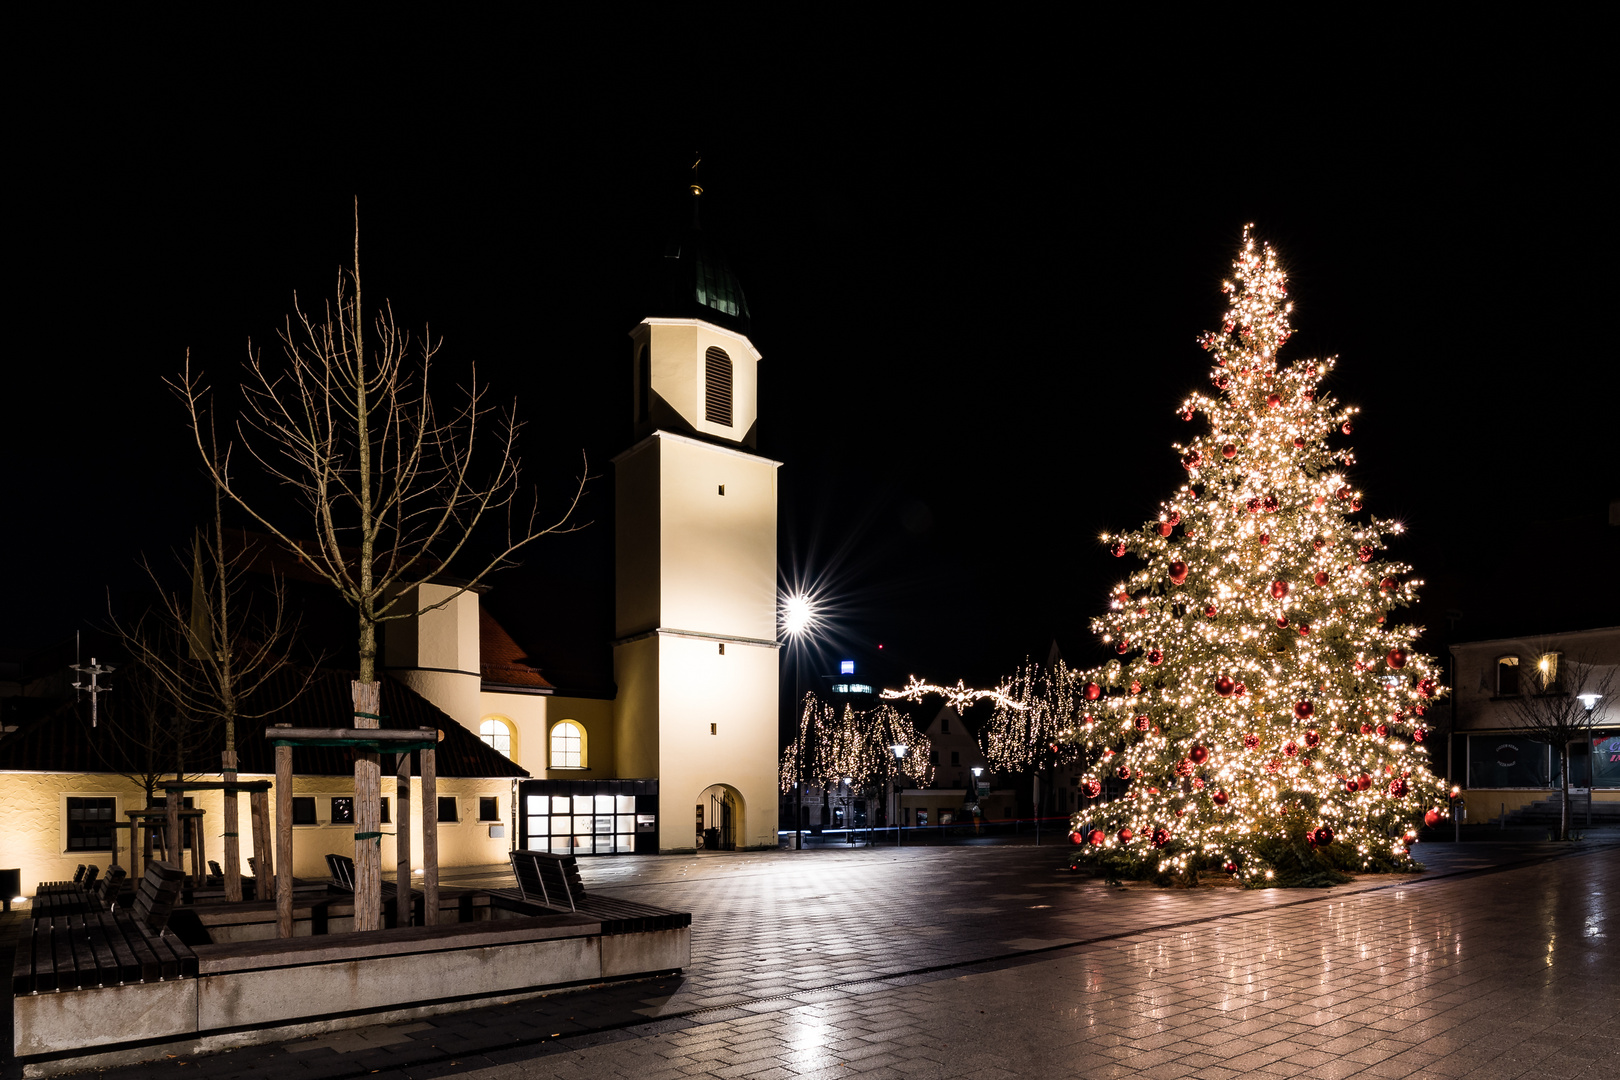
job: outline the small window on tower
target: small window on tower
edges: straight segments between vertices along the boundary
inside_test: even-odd
[[[705,418],[708,422],[731,428],[733,422],[733,378],[732,361],[724,350],[711,346],[706,351],[705,386]]]

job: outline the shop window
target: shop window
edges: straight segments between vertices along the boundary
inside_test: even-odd
[[[499,822],[498,797],[479,797],[479,822]]]
[[[318,824],[315,798],[310,796],[293,796],[292,801],[292,824],[296,826],[312,826]]]
[[[1519,788],[1546,789],[1552,785],[1548,746],[1525,739],[1502,735],[1470,735],[1468,754],[1468,787],[1473,788]]]
[[[70,797],[66,798],[67,827],[66,832],[66,849],[70,852],[113,850],[113,824],[116,812],[116,799],[112,797]]]
[[[1590,759],[1591,764],[1592,786],[1596,788],[1620,788],[1620,734],[1601,732],[1593,735]]]
[[[455,823],[459,822],[457,798],[442,796],[437,798],[438,812],[438,822],[443,823]]]
[[[1519,667],[1519,656],[1506,656],[1498,659],[1496,666],[1496,695],[1501,696],[1517,696],[1520,692]]]

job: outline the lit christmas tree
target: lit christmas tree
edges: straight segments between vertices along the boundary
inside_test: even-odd
[[[1279,351],[1291,334],[1285,277],[1270,247],[1258,247],[1246,230],[1223,327],[1199,342],[1213,355],[1214,395],[1194,394],[1179,413],[1204,431],[1177,448],[1188,479],[1142,529],[1104,537],[1114,556],[1139,559],[1093,627],[1120,657],[1093,671],[1078,673],[1073,738],[1093,764],[1080,785],[1092,801],[1073,817],[1074,838],[1086,845],[1078,858],[1150,875],[1188,878],[1200,869],[1223,868],[1249,885],[1343,881],[1340,872],[1408,868],[1416,822],[1445,812],[1445,786],[1428,769],[1423,715],[1443,692],[1433,660],[1411,649],[1420,627],[1393,623],[1393,612],[1417,599],[1409,567],[1383,557],[1387,538],[1403,531],[1400,523],[1363,515],[1363,495],[1343,475],[1355,456],[1329,442],[1351,433],[1355,408],[1342,407],[1320,386],[1335,364],[1329,359],[1279,363]],[[1108,777],[1124,782],[1123,798],[1100,801]]]

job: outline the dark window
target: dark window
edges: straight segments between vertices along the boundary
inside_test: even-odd
[[[1551,783],[1548,747],[1525,739],[1502,735],[1473,735],[1469,737],[1468,786],[1472,788],[1548,788]]]
[[[317,825],[316,802],[315,797],[302,796],[293,796],[292,801],[292,825]]]
[[[960,759],[960,753],[957,751],[951,751],[951,765],[958,766],[961,764]]]
[[[728,427],[733,425],[733,383],[732,362],[724,350],[711,346],[706,352],[705,397],[705,419],[709,422]]]
[[[459,820],[458,816],[457,801],[455,797],[446,797],[440,796],[437,801],[438,805],[438,821],[443,822],[453,823]]]
[[[386,797],[380,798],[380,814],[379,821],[384,824],[391,823],[390,808],[390,800]]]
[[[1520,694],[1519,657],[1515,656],[1501,657],[1497,662],[1497,684],[1496,691],[1499,696],[1514,696]]]
[[[335,824],[352,824],[354,820],[354,801],[352,797],[333,797],[331,801],[331,812],[330,823]]]
[[[113,847],[113,823],[117,800],[111,797],[67,797],[67,850],[72,851],[111,851]]]
[[[940,717],[940,730],[941,734],[950,734],[950,722],[948,717]]]
[[[484,822],[500,822],[497,797],[479,797],[479,821]]]
[[[636,357],[637,383],[636,419],[643,422],[648,418],[650,390],[650,368],[651,352],[650,342],[638,349]]]

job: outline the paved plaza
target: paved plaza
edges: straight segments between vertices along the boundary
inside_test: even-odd
[[[589,889],[694,913],[692,967],[680,976],[579,990],[474,1010],[189,1059],[180,1057],[107,1071],[104,1076],[296,1077],[675,1078],[692,1077],[1246,1077],[1620,1077],[1620,954],[1614,946],[1613,898],[1620,897],[1620,844],[1423,845],[1427,873],[1404,879],[1370,878],[1329,890],[1118,889],[1068,871],[1063,846],[1002,845],[729,854],[585,861]],[[493,873],[458,877],[455,884],[496,883]]]

